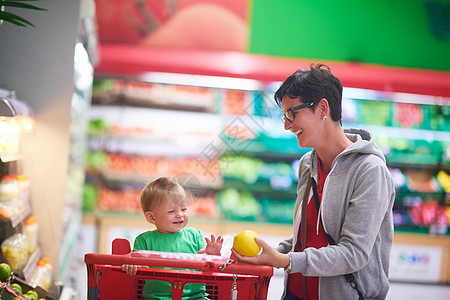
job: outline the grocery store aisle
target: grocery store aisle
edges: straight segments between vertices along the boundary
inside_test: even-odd
[[[420,300],[424,299],[431,300],[448,300],[450,296],[450,285],[419,284],[407,283],[400,283],[394,282],[391,283],[390,290],[386,299],[389,300]],[[283,272],[279,270],[275,270],[274,276],[272,278],[269,287],[268,296],[267,300],[280,300],[281,295],[283,288]]]

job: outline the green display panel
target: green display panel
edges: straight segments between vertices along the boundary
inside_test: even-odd
[[[319,1],[309,0],[285,0],[281,1],[253,0],[250,20],[249,53],[289,57],[309,58],[313,61],[328,60],[349,61],[415,68],[443,70],[450,70],[450,0],[371,0],[367,1],[353,0],[342,1],[326,0]]]

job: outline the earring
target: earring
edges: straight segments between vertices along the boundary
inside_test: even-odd
[[[324,122],[327,118],[327,116],[325,114],[322,118],[322,122]]]

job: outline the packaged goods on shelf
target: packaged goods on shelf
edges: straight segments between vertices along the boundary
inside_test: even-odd
[[[20,207],[21,197],[21,190],[19,184],[17,180],[17,175],[13,174],[9,175],[1,177],[0,188],[0,218],[10,218],[15,215],[18,211]]]
[[[11,155],[19,153],[20,138],[20,134],[21,130],[20,123],[15,119],[10,118],[8,119],[0,119],[0,155]]]
[[[187,85],[167,84],[122,80],[117,79],[112,82],[98,83],[94,86],[94,92],[93,96],[94,102],[99,98],[104,100],[107,93],[111,94],[106,101],[113,103],[120,97],[125,98],[128,103],[152,106],[153,105],[161,105],[166,106],[168,105],[208,111],[213,111],[215,107],[215,100],[216,94],[215,90],[211,88]]]
[[[30,198],[30,181],[27,175],[22,174],[17,176],[17,182],[20,190],[21,198],[21,202],[24,203],[28,202]]]
[[[2,242],[1,249],[3,257],[7,263],[11,266],[12,271],[16,273],[21,273],[28,261],[29,255],[29,243],[28,239],[26,235],[20,233],[16,233],[11,236]]]
[[[51,284],[52,280],[52,264],[50,259],[46,258],[41,258],[43,259],[38,260],[35,267],[28,278],[27,279],[28,283],[34,288],[38,286],[43,288],[46,290],[48,290]]]
[[[28,242],[28,250],[30,256],[33,252],[34,252],[37,247],[38,243],[38,230],[39,228],[37,220],[35,216],[30,216],[30,217],[26,219],[23,226],[22,233],[27,236]]]

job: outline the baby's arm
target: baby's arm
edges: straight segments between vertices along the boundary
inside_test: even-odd
[[[196,253],[202,254],[205,253],[211,255],[221,255],[221,250],[223,242],[223,238],[220,236],[219,235],[216,239],[215,236],[211,234],[211,239],[208,239],[206,236],[205,239],[207,244],[206,247],[203,248]]]

